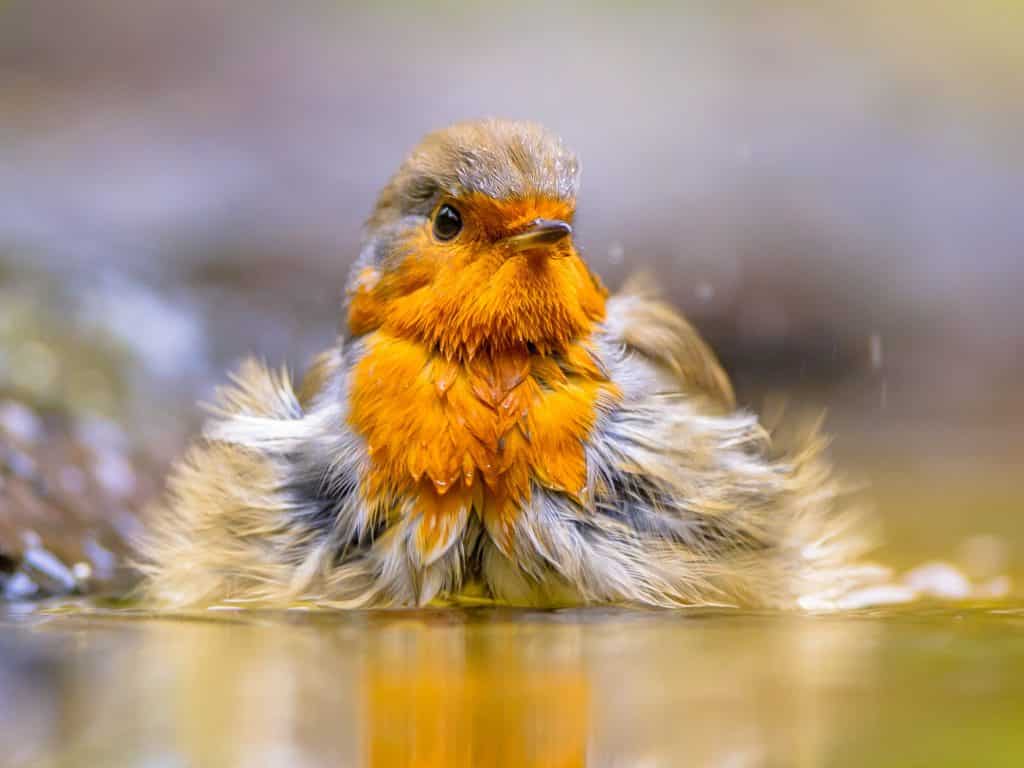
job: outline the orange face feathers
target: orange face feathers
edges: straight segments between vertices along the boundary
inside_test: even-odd
[[[582,262],[568,236],[553,243],[523,248],[514,239],[538,219],[569,223],[573,210],[568,203],[543,199],[498,201],[478,196],[445,203],[460,211],[462,230],[448,242],[438,240],[429,218],[393,240],[393,251],[381,268],[366,267],[355,283],[349,306],[349,329],[356,335],[379,329],[428,344],[449,358],[470,359],[482,350],[499,350],[528,344],[546,352],[555,351],[587,333],[604,317],[605,289]]]

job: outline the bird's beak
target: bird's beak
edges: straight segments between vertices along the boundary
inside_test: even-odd
[[[507,237],[503,241],[515,252],[552,245],[561,241],[572,234],[572,228],[566,221],[537,218],[524,231]]]

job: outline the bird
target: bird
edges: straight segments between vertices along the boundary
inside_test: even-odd
[[[141,593],[155,608],[178,609],[223,603],[260,606],[310,604],[339,608],[409,608],[480,603],[541,608],[601,605],[656,607],[730,606],[788,609],[828,607],[878,574],[862,557],[869,545],[827,456],[827,440],[816,427],[784,439],[737,403],[729,377],[699,332],[645,281],[631,281],[612,294],[587,264],[573,240],[580,173],[579,161],[556,134],[533,122],[487,119],[458,123],[427,135],[407,157],[376,199],[346,286],[341,333],[299,379],[259,361],[246,360],[218,394],[201,434],[170,474],[165,497],[150,516],[135,559],[143,577]]]

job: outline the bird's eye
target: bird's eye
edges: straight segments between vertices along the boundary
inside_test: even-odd
[[[445,204],[440,207],[435,215],[433,225],[433,233],[436,238],[441,241],[447,241],[451,240],[457,236],[461,230],[463,225],[461,216],[456,208],[449,204]]]

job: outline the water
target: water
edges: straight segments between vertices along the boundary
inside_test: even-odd
[[[487,609],[404,612],[217,612],[170,619],[77,604],[57,610],[8,611],[0,621],[0,733],[8,765],[57,766],[330,765],[505,766],[1020,765],[1024,759],[1024,603],[975,603],[826,616],[763,615],[723,611],[649,612],[618,610],[535,612]]]

